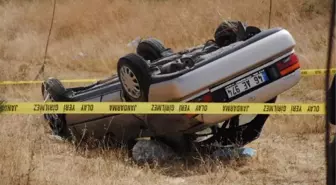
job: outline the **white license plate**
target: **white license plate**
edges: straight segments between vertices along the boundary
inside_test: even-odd
[[[266,72],[263,70],[260,71],[255,73],[244,78],[225,87],[225,90],[228,96],[228,98],[231,98],[236,96],[257,86],[264,83],[264,82],[268,81],[268,78]]]

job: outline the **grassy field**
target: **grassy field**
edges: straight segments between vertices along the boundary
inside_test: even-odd
[[[62,143],[49,138],[50,130],[39,115],[2,115],[0,125],[0,184],[48,185],[67,184],[144,184],[148,185],[161,184],[252,184],[323,184],[325,180],[323,133],[323,116],[271,116],[266,125],[260,139],[249,145],[257,149],[257,157],[246,162],[233,161],[229,163],[201,160],[193,164],[175,163],[168,166],[158,166],[154,168],[140,167],[130,163],[126,156],[117,151],[98,149],[77,149],[68,143]],[[229,0],[140,0],[102,0],[98,1],[82,0],[57,0],[54,25],[51,35],[44,79],[50,75],[60,79],[83,78],[101,78],[114,74],[117,58],[134,50],[126,45],[137,37],[158,37],[168,46],[176,50],[202,43],[213,37],[214,30],[223,19],[242,20],[251,25],[268,28],[269,0],[243,0],[239,1]],[[0,80],[32,80],[41,66],[52,13],[53,1],[39,0],[14,0],[8,1],[2,0],[0,6]],[[273,0],[272,27],[282,27],[288,29],[297,41],[297,51],[303,69],[318,68],[325,68],[329,9],[329,1],[307,0]],[[296,87],[280,96],[279,102],[323,102],[323,77],[304,77]],[[23,86],[0,86],[0,97],[10,101],[41,101],[40,87],[35,85],[25,85]]]

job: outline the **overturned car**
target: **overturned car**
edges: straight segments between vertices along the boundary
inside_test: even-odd
[[[275,102],[277,96],[295,86],[300,81],[300,65],[294,49],[296,43],[291,34],[283,28],[276,28],[265,30],[235,22],[226,21],[219,25],[215,32],[214,38],[201,45],[178,52],[164,46],[160,40],[153,38],[142,40],[138,45],[135,53],[128,54],[120,58],[117,65],[118,74],[106,79],[84,87],[65,88],[58,79],[50,78],[45,81],[42,86],[42,93],[45,101],[66,102],[201,102]],[[134,144],[137,138],[146,137],[162,141],[177,150],[188,150],[195,145],[200,146],[213,144],[242,146],[256,139],[259,135],[269,115],[235,115],[225,114],[183,115],[155,114],[151,115],[115,114],[45,114],[45,118],[49,123],[53,133],[62,137],[77,140],[89,137],[93,137],[98,139],[109,138],[118,143]]]

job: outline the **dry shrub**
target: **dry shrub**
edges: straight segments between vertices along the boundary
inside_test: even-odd
[[[126,46],[131,40],[137,37],[159,37],[167,46],[176,50],[202,43],[208,39],[212,38],[216,27],[222,20],[227,19],[243,20],[250,24],[266,28],[268,23],[269,2],[264,0],[253,1],[253,7],[248,0],[240,1],[218,0],[204,1],[200,0],[184,1],[171,0],[167,1],[113,1],[103,0],[95,2],[84,0],[64,1],[57,1],[55,21],[51,37],[51,44],[49,50],[51,61],[48,65],[49,70],[64,67],[74,69],[111,73],[118,58],[133,50]],[[0,32],[2,44],[0,48],[3,59],[13,61],[31,61],[35,64],[42,60],[52,9],[52,1],[22,1],[18,0],[4,3],[0,10],[2,28]],[[327,11],[321,11],[326,9],[327,3],[316,3],[317,1],[309,1],[297,0],[289,2],[283,0],[273,2],[272,27],[283,27],[289,30],[298,42],[297,51],[302,56],[303,68],[319,68],[324,60],[327,34],[326,19]]]

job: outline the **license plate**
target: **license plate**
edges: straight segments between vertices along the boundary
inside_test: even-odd
[[[260,71],[255,73],[244,78],[225,87],[225,90],[228,96],[228,98],[231,98],[236,96],[242,93],[260,85],[268,81],[268,78],[266,72],[263,70]]]

